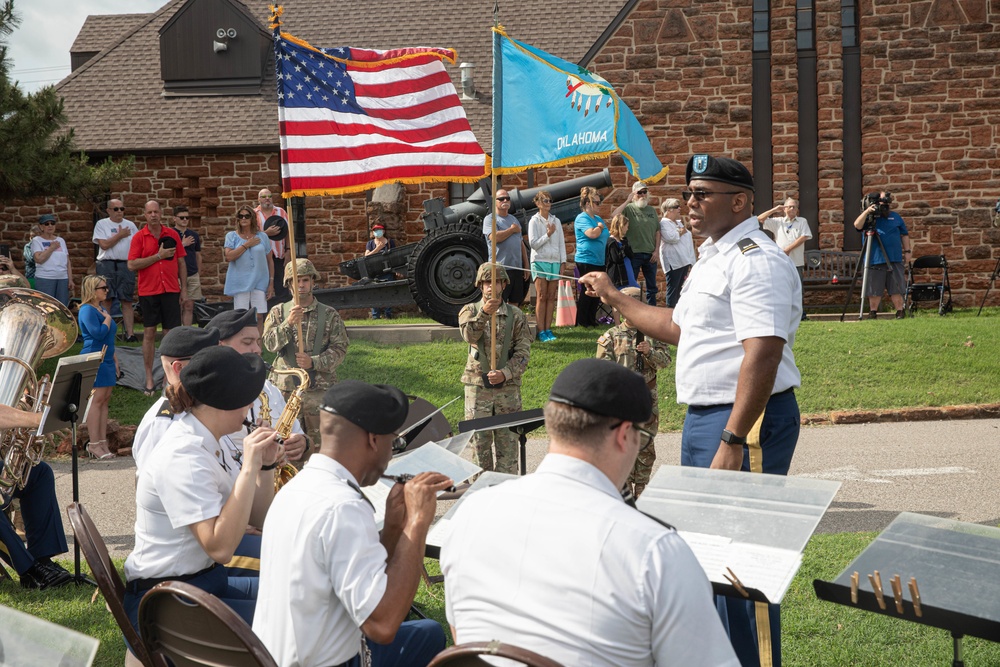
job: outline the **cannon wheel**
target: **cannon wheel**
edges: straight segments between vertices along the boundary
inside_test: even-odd
[[[458,223],[429,232],[415,247],[409,257],[408,266],[409,287],[415,302],[422,311],[438,322],[450,326],[458,326],[458,314],[462,306],[477,299],[480,293],[474,284],[476,272],[479,265],[487,260],[488,252],[487,245],[480,228]]]

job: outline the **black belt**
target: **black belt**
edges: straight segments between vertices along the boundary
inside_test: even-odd
[[[710,409],[720,407],[732,406],[734,404],[730,403],[731,404],[721,404],[699,405],[692,405],[689,407],[701,410],[706,409]],[[794,387],[789,387],[788,389],[772,394],[769,399],[774,397],[779,396],[790,393],[794,393]]]
[[[104,263],[111,262],[116,264],[121,263],[127,263],[127,260],[126,260],[104,259],[106,260],[101,260],[97,261],[100,263]]]
[[[161,583],[168,581],[178,581],[185,582],[210,572],[220,565],[217,563],[214,564],[202,570],[192,574],[173,576],[160,578],[140,579],[130,581],[126,584],[125,591],[134,595],[152,588]]]

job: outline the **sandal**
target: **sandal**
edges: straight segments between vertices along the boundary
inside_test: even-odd
[[[107,460],[115,458],[116,455],[107,449],[107,440],[91,441],[86,445],[85,450],[90,458],[98,460]],[[105,454],[100,454],[96,453],[92,450],[92,446],[95,446],[100,444],[100,448],[107,450]],[[95,449],[99,449],[96,446]]]
[[[143,392],[146,397],[152,397],[154,396],[156,392],[156,388],[154,387],[148,387],[148,386],[144,388]]]

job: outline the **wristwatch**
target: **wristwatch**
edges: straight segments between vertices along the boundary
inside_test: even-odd
[[[721,436],[721,441],[731,445],[745,445],[747,442],[746,437],[737,436],[737,435],[727,429],[724,429]]]

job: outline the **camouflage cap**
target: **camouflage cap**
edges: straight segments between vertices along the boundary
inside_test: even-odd
[[[487,262],[480,265],[477,271],[475,285],[478,286],[484,282],[488,282],[492,280],[492,263]],[[510,281],[507,273],[503,266],[496,264],[496,277],[498,282],[502,282],[509,283]]]
[[[314,281],[320,280],[320,275],[310,260],[303,258],[297,258],[295,261],[296,274],[299,276],[308,275],[312,277]],[[291,281],[293,276],[292,269],[292,263],[288,262],[285,266],[283,284],[287,287]]]

